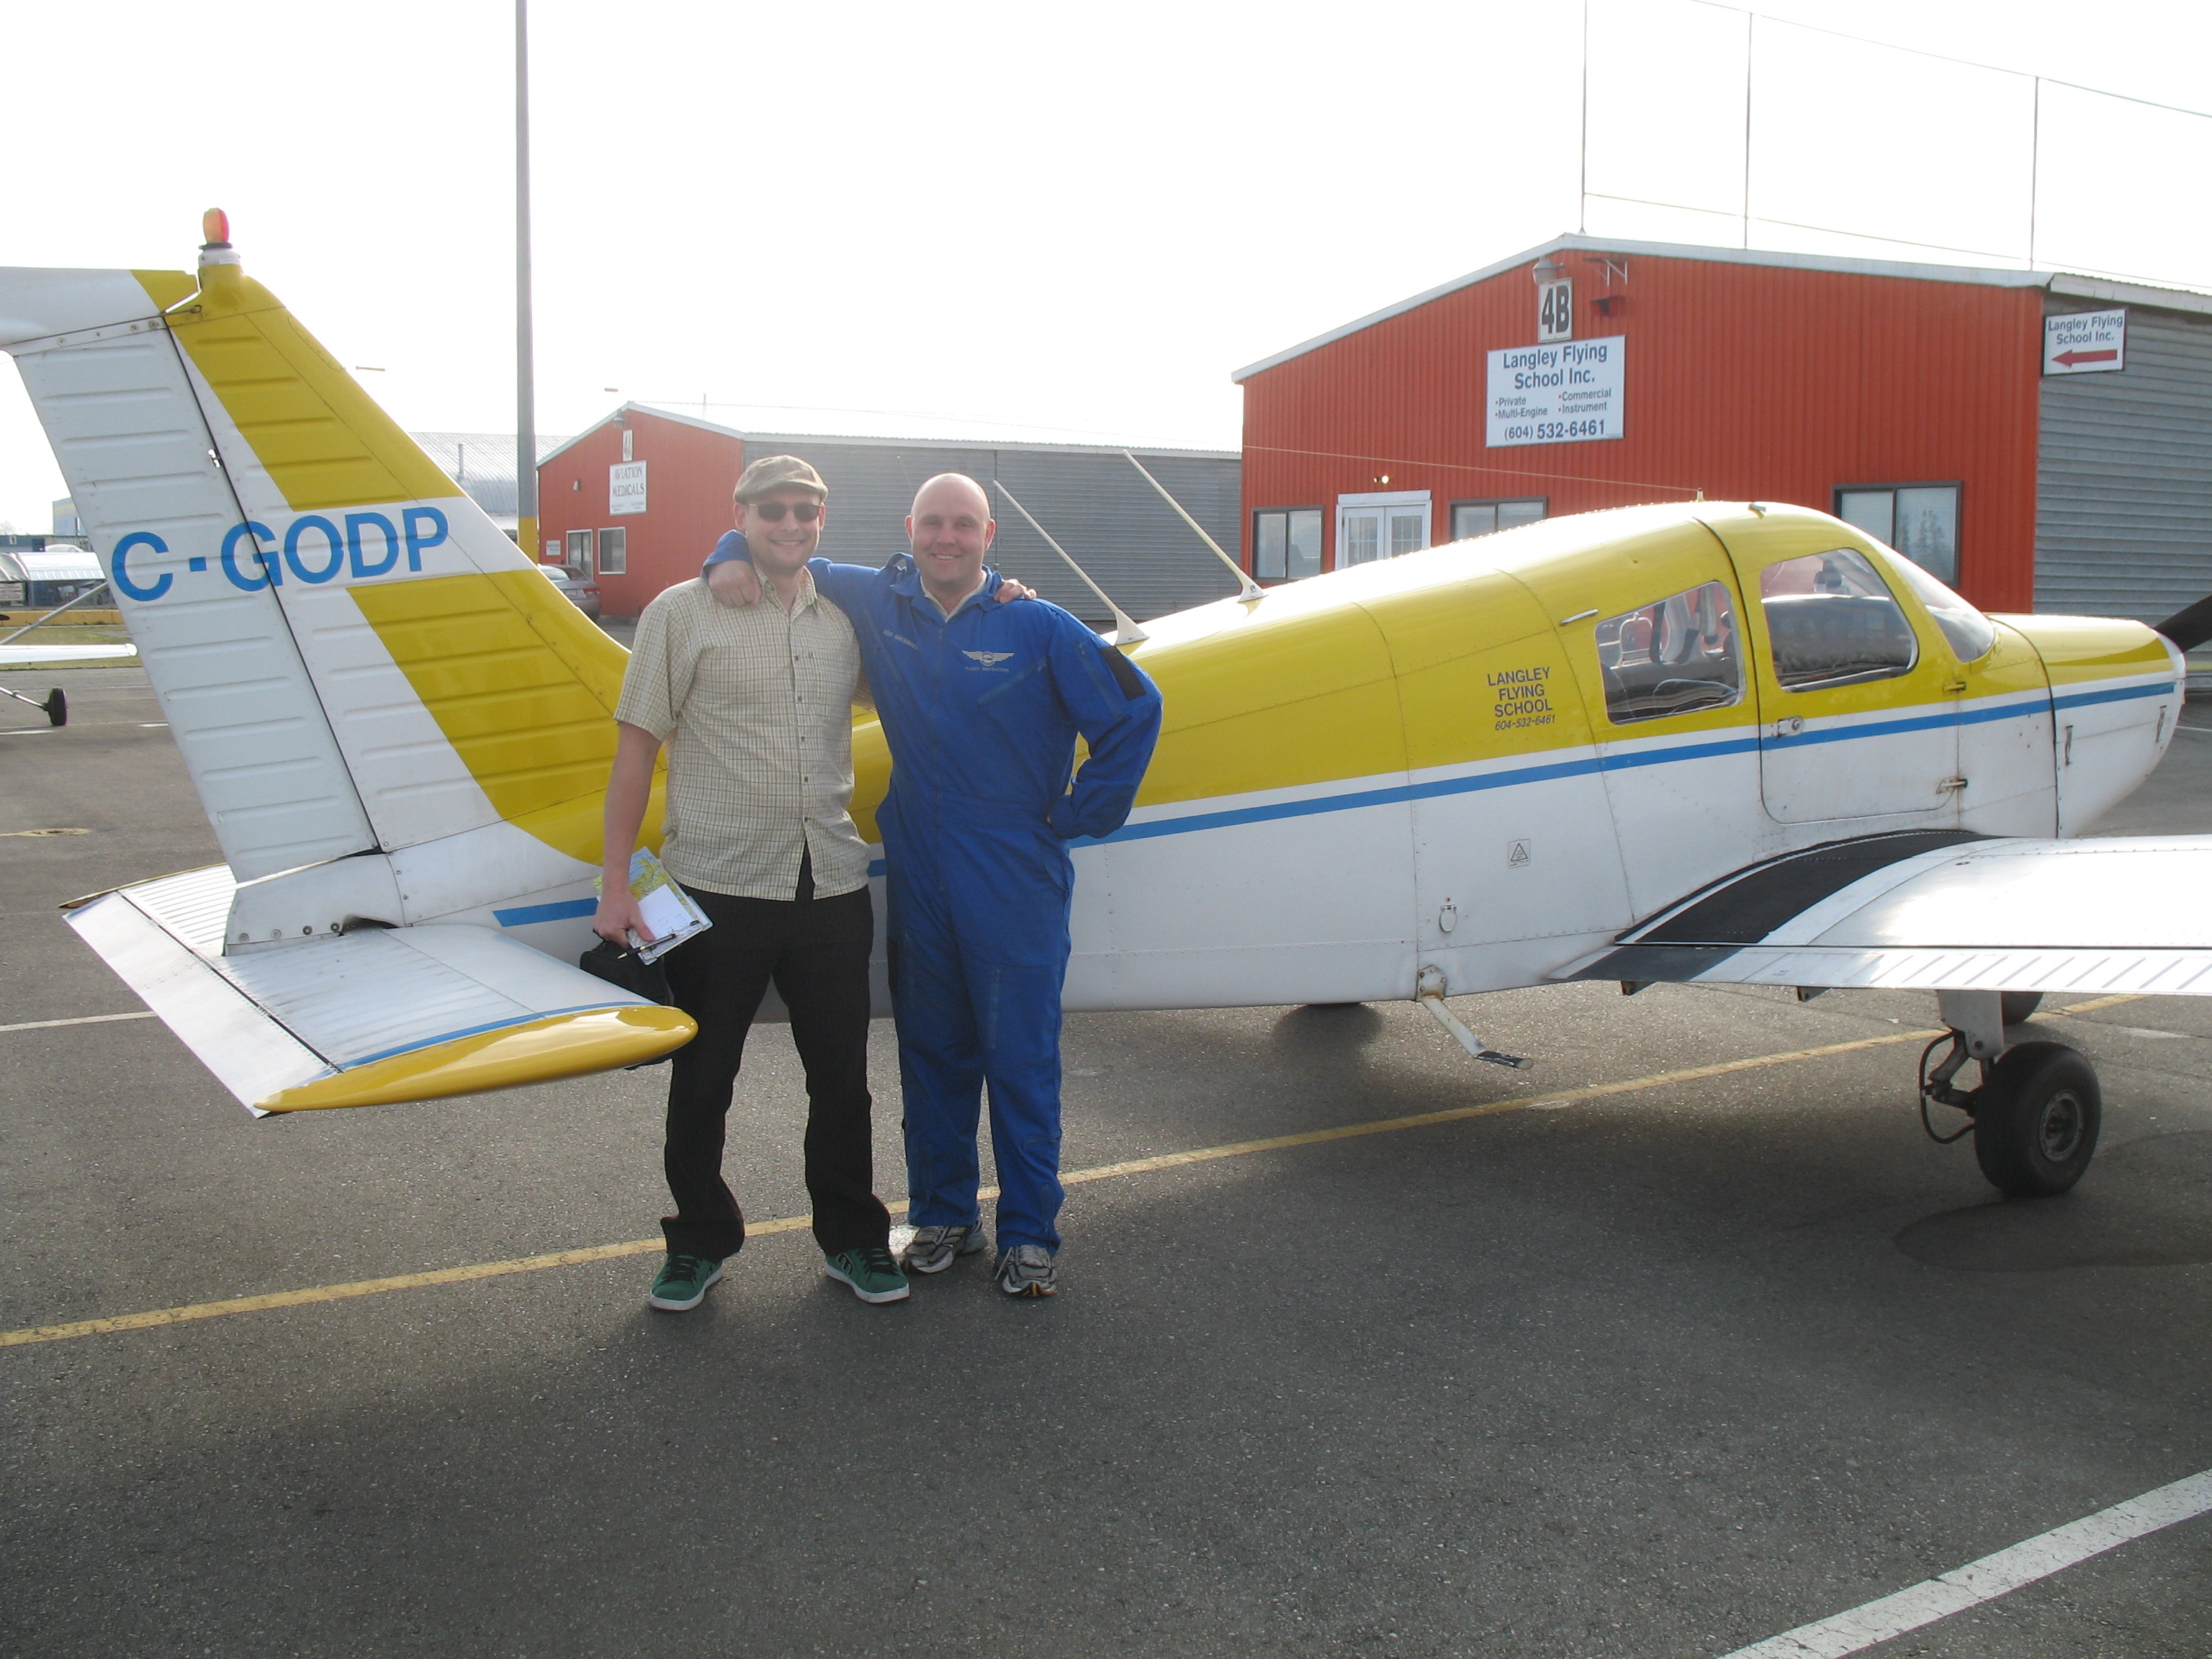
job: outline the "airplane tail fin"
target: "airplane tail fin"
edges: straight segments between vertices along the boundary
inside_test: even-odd
[[[161,271],[0,270],[0,344],[15,359],[228,866],[124,889],[70,907],[72,926],[243,1101],[259,1112],[425,1098],[518,1085],[653,1059],[690,1037],[689,1018],[612,989],[571,964],[587,938],[624,656],[242,267],[217,222],[196,274]]]
[[[467,858],[443,860],[438,894],[399,892],[395,924],[468,909],[474,888],[498,896],[586,880],[599,862],[599,814],[624,656],[242,267],[217,227],[197,272],[0,270],[0,345],[15,357],[234,878],[241,883],[359,854],[385,854],[396,866],[427,843],[472,836]]]

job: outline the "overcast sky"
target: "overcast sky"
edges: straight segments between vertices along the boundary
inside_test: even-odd
[[[539,429],[572,433],[621,399],[708,401],[709,417],[761,429],[1139,440],[1234,448],[1242,412],[1231,369],[1577,225],[1582,0],[1411,3],[837,4],[777,7],[659,0],[626,8],[538,0],[532,19]],[[170,6],[80,0],[9,11],[11,93],[0,264],[190,268],[204,207],[228,208],[245,262],[344,363],[414,429],[513,431],[512,8],[495,0],[387,0],[371,9],[236,0],[186,27]],[[2027,262],[2030,82],[1760,22],[1750,189],[1753,245],[2016,266]],[[1744,14],[1684,0],[1590,0],[1590,191],[1704,211],[1591,199],[1587,228],[1606,236],[1737,245],[1744,186]],[[2212,123],[2045,87],[2035,264],[2212,288]],[[2196,0],[2112,0],[2094,9],[2030,0],[1777,0],[1766,14],[2199,109],[2212,108],[2212,10]],[[63,485],[15,374],[0,371],[0,520],[40,531]],[[1793,228],[1794,224],[1978,251],[1956,255]]]

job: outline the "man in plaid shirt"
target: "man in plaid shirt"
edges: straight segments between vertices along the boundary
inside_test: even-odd
[[[736,489],[736,513],[771,601],[741,610],[717,605],[700,579],[665,590],[641,614],[617,713],[618,741],[606,799],[603,895],[593,927],[609,940],[651,938],[629,891],[629,863],[645,817],[656,757],[669,744],[662,861],[714,925],[663,958],[675,1003],[698,1021],[699,1034],[672,1058],[664,1162],[677,1212],[663,1220],[668,1253],[648,1300],[672,1312],[696,1308],[744,1237],[743,1215],[721,1173],[726,1121],[749,1027],[771,980],[785,1004],[809,1091],[805,1171],[826,1272],[871,1304],[905,1299],[908,1282],[888,1248],[889,1213],[872,1189],[872,1102],[866,1079],[873,915],[867,884],[868,853],[850,817],[852,702],[860,661],[850,622],[817,592],[805,563],[817,545],[828,492],[816,470],[794,456],[767,456],[748,465]]]

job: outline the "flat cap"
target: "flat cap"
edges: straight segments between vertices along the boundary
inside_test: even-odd
[[[741,502],[757,499],[780,487],[791,487],[811,490],[826,500],[827,486],[815,469],[803,459],[792,455],[769,455],[755,459],[747,465],[735,488],[734,500]]]

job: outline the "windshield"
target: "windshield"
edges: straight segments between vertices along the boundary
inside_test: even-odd
[[[1899,553],[1884,548],[1889,563],[1922,601],[1961,663],[1975,660],[1990,651],[1996,640],[1995,628],[1986,617],[1933,574]]]

